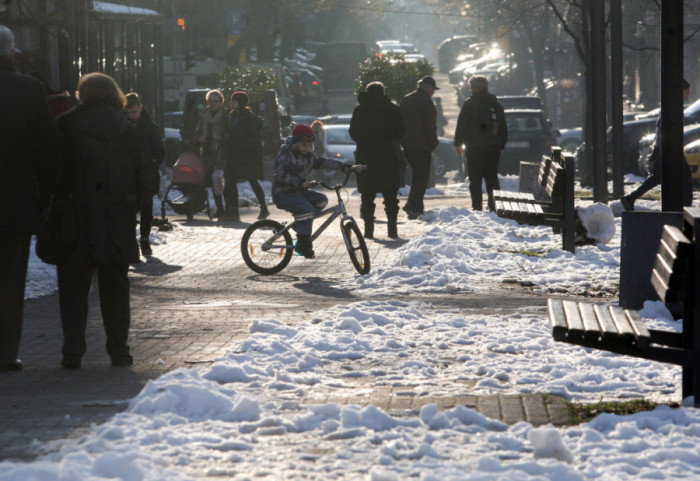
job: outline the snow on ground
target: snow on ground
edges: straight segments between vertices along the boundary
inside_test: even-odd
[[[386,386],[406,395],[427,396],[534,392],[556,394],[581,402],[635,398],[663,401],[680,399],[680,369],[672,366],[553,342],[543,308],[524,306],[516,315],[489,311],[468,314],[419,302],[402,302],[374,298],[317,312],[306,323],[291,327],[282,319],[257,319],[249,325],[250,336],[206,368],[176,370],[148,383],[126,410],[79,439],[58,443],[57,451],[30,463],[0,462],[0,477],[3,481],[104,480],[144,481],[193,479],[346,480],[389,481],[412,479],[424,481],[479,480],[578,481],[583,480],[700,479],[700,413],[697,409],[659,407],[655,411],[625,416],[603,414],[580,426],[558,428],[520,423],[509,427],[462,406],[440,412],[432,403],[417,413],[389,413],[373,406],[304,403],[321,391],[346,393]],[[580,292],[587,289],[615,292],[619,259],[619,230],[608,245],[578,247],[575,255],[560,250],[560,238],[544,228],[520,226],[489,214],[449,208],[427,213],[422,219],[433,227],[428,233],[401,246],[387,264],[349,284],[367,294],[405,293],[406,288],[443,293],[485,289],[491,283],[511,279],[532,283],[536,290]],[[647,302],[641,314],[652,328],[680,329],[660,302]],[[47,273],[33,259],[29,276],[36,287]]]

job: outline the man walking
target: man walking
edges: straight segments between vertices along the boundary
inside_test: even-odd
[[[22,363],[17,358],[21,336],[26,276],[32,235],[38,231],[39,214],[51,191],[52,182],[57,176],[55,171],[56,157],[59,151],[59,132],[49,108],[45,87],[36,79],[16,72],[12,64],[14,57],[14,36],[7,27],[0,25],[0,161],[3,173],[0,177],[0,251],[3,257],[0,263],[0,372],[22,370]]]
[[[495,211],[495,204],[492,191],[500,189],[498,178],[498,164],[508,138],[507,126],[503,108],[494,95],[488,92],[488,79],[482,75],[473,75],[468,81],[471,95],[464,103],[459,115],[454,138],[454,144],[458,153],[466,152],[466,160],[469,179],[472,209],[482,211],[482,178],[486,183],[489,210]]]
[[[401,101],[399,106],[406,129],[401,141],[405,151],[406,157],[412,169],[411,187],[407,203],[402,207],[410,219],[416,219],[424,210],[423,201],[429,178],[431,162],[431,153],[438,146],[437,127],[437,110],[431,99],[438,87],[433,77],[427,76],[419,80],[417,90],[405,96]]]

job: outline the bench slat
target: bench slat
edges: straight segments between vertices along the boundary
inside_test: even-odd
[[[564,313],[566,318],[566,322],[568,327],[568,337],[573,340],[582,339],[584,336],[584,325],[576,302],[565,300],[563,304]]]
[[[675,226],[665,225],[662,234],[651,277],[651,283],[660,299],[667,303],[675,303],[680,300],[685,271],[690,256],[692,245],[682,231]]]
[[[608,306],[607,312],[610,315],[618,330],[621,341],[626,344],[632,344],[636,340],[635,331],[630,324],[629,319],[624,315],[624,311],[614,309],[615,306]]]
[[[552,329],[553,337],[556,341],[567,341],[567,325],[562,300],[549,298],[548,301],[548,315]]]
[[[595,304],[593,306],[599,326],[601,334],[601,340],[604,345],[609,346],[617,345],[619,336],[619,331],[611,316],[608,313],[604,305]]]
[[[634,331],[636,338],[637,347],[642,348],[647,348],[651,343],[651,336],[650,332],[642,320],[638,312],[633,310],[624,310],[618,306],[613,306],[614,311],[620,310],[625,315]]]
[[[602,334],[594,311],[593,304],[585,303],[578,303],[578,306],[585,330],[584,334],[584,338],[591,340],[602,338]]]

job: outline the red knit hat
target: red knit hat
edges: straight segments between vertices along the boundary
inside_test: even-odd
[[[240,108],[242,108],[248,105],[249,101],[249,97],[247,93],[243,91],[238,91],[233,93],[230,98],[232,102],[234,100],[238,102]]]
[[[313,130],[309,125],[303,124],[298,124],[293,128],[292,133],[291,142],[292,144],[304,141],[309,142],[313,142],[315,139],[315,134]]]

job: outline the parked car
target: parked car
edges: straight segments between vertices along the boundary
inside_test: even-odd
[[[355,158],[356,142],[350,137],[349,124],[324,125],[323,134],[324,156],[332,159],[341,161],[345,163],[355,163]],[[322,175],[329,179],[334,176],[335,171],[327,172],[323,171]]]
[[[655,140],[655,132],[645,135],[639,142],[638,152],[639,150],[638,165],[640,175],[645,176],[649,174],[650,165],[648,163],[648,157]],[[696,124],[688,125],[684,127],[683,145],[687,147],[690,144],[697,140],[700,140],[700,123]]]
[[[690,167],[692,175],[692,179],[697,182],[700,181],[700,139],[688,143],[684,148],[684,153],[687,161]]]
[[[167,166],[172,166],[181,152],[182,152],[182,143],[181,130],[183,116],[183,112],[179,111],[173,112],[164,112],[164,133],[163,140],[165,151],[164,161]]]
[[[558,145],[561,146],[562,150],[569,153],[574,153],[578,147],[583,141],[582,134],[582,130],[581,126],[576,128],[566,129],[560,129],[560,134],[557,138]]]
[[[626,122],[623,123],[623,167],[624,173],[632,173],[636,175],[643,175],[640,170],[638,161],[639,155],[639,142],[645,135],[656,132],[656,117],[648,117],[648,118]],[[612,128],[608,128],[607,135],[607,147],[608,165],[612,165]]]
[[[536,96],[498,96],[497,99],[504,109],[537,109],[544,110],[543,104],[541,98]]]
[[[498,170],[502,174],[519,174],[520,161],[539,163],[542,155],[550,152],[552,146],[557,144],[557,137],[558,131],[553,129],[543,110],[535,109],[510,109],[505,111],[505,116],[508,129],[508,141],[505,147]]]

